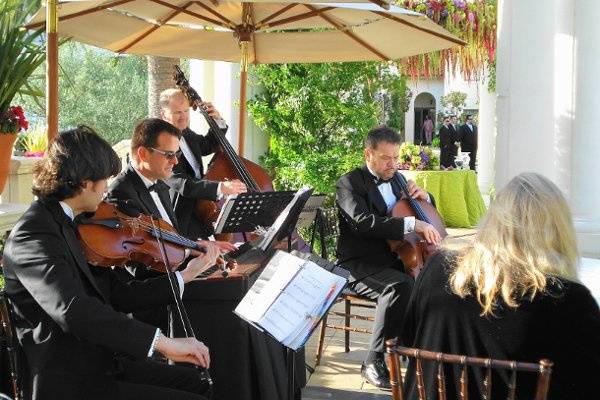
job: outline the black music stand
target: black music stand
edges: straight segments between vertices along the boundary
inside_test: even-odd
[[[275,243],[280,241],[287,237],[288,241],[288,252],[291,252],[291,237],[292,233],[295,229],[299,217],[312,193],[313,189],[300,189],[294,196],[292,200],[281,213],[270,228],[259,245],[264,250],[273,247]]]
[[[215,224],[215,233],[225,233],[248,232],[254,231],[259,227],[270,227],[279,215],[292,200],[297,192],[294,191],[275,191],[271,192],[243,193],[227,199]]]

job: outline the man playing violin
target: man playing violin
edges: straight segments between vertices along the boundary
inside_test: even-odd
[[[160,94],[161,118],[178,128],[182,133],[180,144],[180,152],[177,157],[179,162],[173,168],[174,175],[168,180],[171,189],[175,211],[181,228],[180,233],[194,239],[199,238],[205,239],[212,234],[213,228],[197,217],[194,211],[196,199],[218,200],[223,196],[246,192],[246,185],[239,180],[235,180],[219,182],[205,180],[202,158],[215,152],[218,148],[218,142],[210,130],[206,136],[197,134],[189,129],[190,115],[189,117],[190,104],[184,93],[179,89],[167,89]],[[211,103],[206,102],[202,105],[223,131],[227,131],[227,126],[218,112]]]
[[[397,132],[384,126],[370,130],[365,141],[365,165],[355,169],[341,177],[337,183],[337,203],[339,211],[339,222],[340,234],[337,247],[338,263],[351,272],[350,287],[358,294],[378,301],[369,352],[361,368],[361,374],[369,383],[381,388],[390,388],[389,375],[384,359],[384,340],[399,336],[404,312],[410,296],[414,281],[406,272],[397,255],[390,250],[387,240],[402,240],[404,234],[415,231],[429,243],[438,244],[441,236],[432,225],[411,217],[400,218],[388,216],[389,212],[401,197],[398,168],[400,136]],[[412,181],[408,181],[408,191],[413,198],[433,202],[429,194],[420,188]]]
[[[140,121],[135,127],[131,142],[132,163],[123,172],[118,175],[110,185],[107,200],[121,207],[133,208],[142,214],[159,217],[174,227],[178,232],[182,233],[178,219],[173,209],[169,193],[170,187],[164,182],[173,175],[173,169],[178,163],[178,158],[181,133],[179,129],[167,122],[157,118],[149,118]],[[166,308],[161,309],[149,309],[135,314],[135,317],[166,330],[168,325],[168,320]],[[156,276],[155,272],[147,270],[144,266],[132,265],[131,271],[137,279],[141,279]],[[234,246],[227,242],[213,242],[224,252],[235,250]],[[208,241],[199,241],[204,246]]]
[[[79,214],[96,211],[107,188],[107,179],[120,171],[120,160],[109,145],[89,128],[80,127],[60,134],[51,145],[46,156],[34,169],[33,193],[38,197],[15,226],[7,240],[4,255],[5,288],[11,302],[17,336],[25,354],[29,372],[25,398],[42,399],[203,399],[201,395],[206,389],[196,369],[175,366],[149,361],[148,357],[157,352],[172,360],[208,367],[210,361],[208,348],[194,338],[167,338],[155,327],[131,318],[125,315],[139,309],[173,303],[173,297],[168,278],[164,276],[142,282],[122,283],[110,268],[95,267],[87,263],[77,236],[76,227]],[[195,256],[179,275],[179,282],[184,283],[193,279],[206,268],[214,264],[219,252],[215,245],[207,245],[207,253]]]

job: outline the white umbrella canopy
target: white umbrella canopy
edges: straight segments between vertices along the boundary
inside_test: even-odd
[[[249,40],[248,63],[328,62],[349,61],[392,60],[451,47],[463,43],[423,15],[393,6],[386,10],[372,3],[302,3],[257,1],[244,3],[231,1],[145,0],[122,0],[118,1],[72,1],[59,4],[59,35],[119,53],[191,58],[235,62],[241,62],[240,38]],[[44,24],[45,10],[41,9],[28,26],[33,27]]]
[[[341,2],[319,3],[314,0],[295,2],[284,0],[274,2],[259,0],[244,2],[225,0],[94,0],[59,1],[58,8],[58,35],[120,53],[235,62],[241,62],[240,115],[240,129],[238,151],[243,155],[245,125],[247,64],[270,63],[373,61],[393,60],[464,44],[463,42],[421,14],[390,5],[385,0],[371,0],[373,3]],[[46,10],[42,7],[26,27],[35,28],[45,25]]]

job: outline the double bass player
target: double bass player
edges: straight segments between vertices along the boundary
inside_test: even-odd
[[[387,240],[402,240],[405,234],[414,231],[429,243],[438,245],[441,239],[439,232],[430,224],[411,217],[389,217],[388,213],[402,196],[397,169],[399,154],[400,135],[389,127],[381,126],[370,131],[365,141],[365,165],[351,171],[340,178],[337,183],[337,204],[339,211],[339,224],[340,234],[337,247],[338,263],[351,273],[350,286],[356,293],[378,301],[369,352],[361,368],[361,374],[371,385],[386,389],[390,388],[389,373],[384,361],[384,340],[399,336],[404,312],[411,293],[414,281],[406,272],[397,255],[390,250]],[[408,181],[408,191],[413,198],[433,203],[433,198],[412,181]]]
[[[219,182],[204,180],[204,171],[202,157],[214,153],[218,147],[218,143],[211,130],[205,136],[194,133],[189,127],[190,117],[190,102],[180,89],[172,88],[161,92],[159,102],[161,109],[160,114],[161,118],[178,128],[182,133],[180,144],[181,151],[178,155],[178,162],[173,169],[173,176],[167,180],[170,187],[176,215],[180,225],[180,232],[186,236],[195,239],[199,238],[206,239],[212,234],[212,227],[205,221],[200,220],[193,211],[197,199],[217,200],[224,196],[246,192],[246,187],[244,183],[237,179]],[[211,103],[206,102],[202,104],[223,131],[227,131],[227,126],[218,112]]]

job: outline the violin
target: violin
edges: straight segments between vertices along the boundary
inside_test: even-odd
[[[426,260],[430,258],[437,250],[437,246],[426,242],[420,235],[413,231],[405,235],[403,240],[387,240],[392,252],[396,253],[401,260],[408,274],[417,277]],[[442,219],[434,206],[427,201],[412,198],[409,193],[406,179],[402,175],[398,173],[399,181],[404,197],[397,202],[389,213],[390,216],[397,217],[403,217],[412,216],[424,222],[431,224],[439,233],[442,239],[446,237],[447,233]]]
[[[122,266],[129,262],[139,262],[158,272],[176,271],[186,259],[186,248],[206,253],[206,249],[197,243],[178,234],[174,227],[162,219],[155,219],[143,214],[133,217],[119,210],[115,205],[101,201],[96,212],[90,217],[80,218],[78,226],[78,234],[85,256],[90,264],[103,267]],[[162,245],[158,242],[157,238],[163,239],[166,258],[162,254]],[[227,267],[231,267],[233,260],[229,260]],[[217,263],[224,264],[224,260],[220,259]],[[165,265],[164,259],[168,260],[169,266]]]
[[[239,179],[246,185],[248,192],[273,191],[272,179],[262,167],[255,163],[238,155],[229,142],[213,117],[209,115],[202,105],[203,101],[201,97],[191,85],[180,68],[175,65],[175,73],[173,77],[177,87],[181,89],[188,99],[192,109],[202,114],[219,144],[219,148],[215,153],[207,169],[204,179],[215,181],[222,181],[234,179]],[[215,223],[219,215],[222,203],[214,202],[209,200],[199,199],[196,204],[196,214],[199,219],[211,224]],[[225,234],[226,236],[219,237],[220,240],[232,241],[232,234]]]
[[[118,210],[116,206],[102,201],[93,216],[79,219],[78,234],[85,255],[89,263],[93,265],[108,267],[113,266],[122,266],[131,261],[141,263],[158,272],[166,272],[167,266],[170,271],[174,271],[186,260],[185,248],[193,249],[202,252],[207,252],[199,244],[179,235],[172,226],[163,220],[155,220],[151,217],[143,214],[135,217],[130,216]],[[166,266],[162,256],[161,249],[156,238],[163,237],[165,245],[165,252],[170,265]]]

